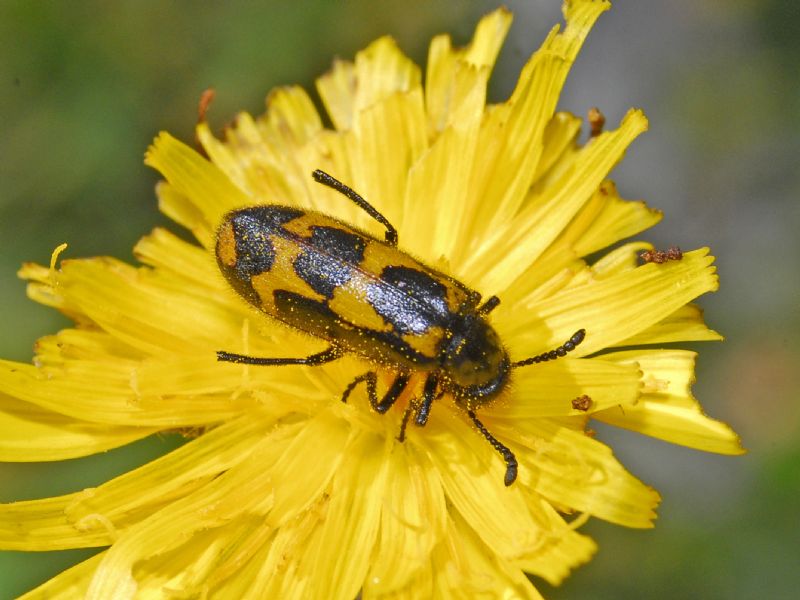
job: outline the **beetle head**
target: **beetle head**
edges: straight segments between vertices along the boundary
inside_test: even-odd
[[[473,408],[489,402],[505,388],[511,367],[507,354],[500,341],[498,334],[482,317],[472,314],[461,317],[452,327],[443,358],[444,387],[455,396],[457,401],[466,403]]]

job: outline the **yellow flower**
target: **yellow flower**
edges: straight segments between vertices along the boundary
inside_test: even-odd
[[[659,496],[626,471],[586,427],[589,417],[693,448],[731,454],[743,451],[730,428],[705,416],[690,393],[695,353],[656,347],[667,342],[721,339],[705,325],[693,299],[718,287],[707,248],[684,253],[681,259],[638,265],[638,254],[653,247],[643,242],[626,242],[591,264],[583,258],[642,231],[661,217],[641,202],[623,200],[606,176],[647,123],[641,111],[629,111],[618,127],[579,144],[580,119],[555,110],[559,91],[585,37],[608,2],[576,0],[565,6],[566,28],[553,30],[527,64],[509,101],[486,106],[486,82],[512,18],[505,9],[482,19],[468,48],[454,49],[446,35],[432,41],[424,89],[420,70],[387,38],[378,39],[350,62],[338,61],[316,86],[335,128],[327,129],[304,90],[284,87],[271,93],[265,117],[241,116],[220,142],[201,123],[197,134],[210,161],[165,133],[158,137],[145,160],[166,177],[157,190],[162,211],[195,234],[197,246],[159,228],[135,247],[140,268],[103,257],[23,267],[31,297],[72,317],[76,326],[40,340],[34,365],[0,361],[0,459],[7,461],[60,460],[100,452],[163,431],[192,427],[198,436],[167,455],[99,486],[65,496],[0,505],[0,547],[19,550],[109,547],[30,593],[29,597],[355,598],[398,597],[539,597],[526,572],[556,584],[596,551],[593,541],[576,530],[591,516],[629,527],[650,528]],[[409,392],[384,416],[371,410],[361,387],[341,404],[344,387],[369,367],[354,355],[320,366],[260,367],[216,362],[218,349],[261,356],[306,356],[323,349],[325,343],[279,325],[253,310],[227,286],[214,261],[214,235],[223,215],[235,207],[274,202],[322,211],[382,237],[382,228],[356,206],[310,179],[318,167],[352,186],[398,227],[401,248],[486,295],[502,299],[489,318],[515,361],[548,351],[585,327],[586,340],[566,358],[514,370],[509,393],[478,412],[487,429],[518,456],[520,476],[512,486],[503,485],[504,461],[448,396],[436,401],[426,427],[409,427],[404,444],[396,439]],[[384,389],[391,374],[385,368],[379,385]]]

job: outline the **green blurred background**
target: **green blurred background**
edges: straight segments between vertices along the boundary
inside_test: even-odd
[[[548,598],[795,598],[800,588],[800,404],[797,400],[800,317],[799,245],[800,145],[800,8],[791,1],[619,0],[593,31],[568,80],[560,107],[583,116],[590,106],[600,106],[612,127],[630,106],[644,107],[651,120],[650,132],[637,142],[613,176],[626,198],[643,198],[666,213],[663,222],[645,236],[659,247],[713,247],[722,281],[720,293],[702,299],[710,326],[726,334],[727,342],[702,346],[695,392],[709,414],[733,425],[751,452],[743,457],[718,457],[603,428],[600,433],[630,470],[663,493],[657,529],[641,533],[593,521],[586,528],[601,544],[597,558],[556,589],[539,583]],[[141,163],[143,151],[159,129],[191,141],[199,94],[210,85],[218,91],[209,119],[217,129],[241,109],[260,114],[267,91],[278,84],[299,83],[308,89],[336,55],[347,58],[379,35],[391,32],[410,56],[423,64],[431,35],[450,31],[457,43],[466,43],[479,16],[497,6],[488,2],[322,2],[41,2],[2,0],[0,4],[0,279],[0,357],[29,361],[35,339],[67,324],[60,316],[27,300],[15,273],[23,261],[47,262],[53,247],[66,240],[71,245],[65,256],[111,255],[132,261],[131,248],[140,236],[167,221],[157,213],[153,187],[158,177]],[[177,445],[178,439],[159,438],[89,459],[46,465],[0,465],[0,502],[32,498],[94,486]],[[522,64],[561,15],[558,0],[508,2],[517,16],[492,83],[492,100],[505,99]],[[42,554],[0,553],[0,599],[11,598],[93,552],[72,551]]]

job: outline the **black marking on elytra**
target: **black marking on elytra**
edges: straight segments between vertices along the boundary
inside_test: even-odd
[[[315,300],[293,292],[278,289],[272,292],[278,318],[288,324],[318,337],[332,341],[383,364],[396,364],[398,358],[392,358],[387,351],[405,360],[421,366],[434,364],[436,357],[427,356],[417,351],[400,337],[391,331],[385,332],[359,327],[343,319],[332,310],[324,300]]]
[[[384,268],[378,282],[372,283],[367,287],[367,300],[377,313],[400,334],[422,334],[434,326],[445,326],[452,315],[446,301],[446,287],[426,273],[419,270],[403,266],[390,266]]]
[[[283,320],[296,325],[305,325],[304,330],[312,329],[318,322],[327,325],[338,320],[338,316],[330,309],[325,301],[318,301],[290,291],[278,289],[273,291],[273,296],[276,309]]]
[[[395,333],[390,331],[379,331],[363,328],[358,328],[358,332],[363,332],[373,340],[389,348],[402,356],[408,361],[420,366],[431,365],[439,358],[436,356],[429,356],[416,350],[409,344]]]
[[[302,211],[289,207],[270,205],[272,206],[258,206],[240,210],[233,214],[231,221],[236,242],[236,266],[237,276],[244,281],[248,281],[253,277],[271,269],[275,259],[275,249],[269,237],[282,225],[304,214]]]
[[[329,299],[333,297],[335,289],[347,283],[352,275],[353,266],[360,264],[363,259],[366,242],[361,236],[335,227],[313,226],[311,237],[306,239],[311,246],[298,255],[294,262],[295,273],[315,291]]]

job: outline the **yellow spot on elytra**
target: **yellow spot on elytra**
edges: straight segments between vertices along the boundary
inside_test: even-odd
[[[236,242],[232,224],[227,222],[220,228],[217,240],[216,252],[218,257],[225,266],[232,267],[236,265]]]

